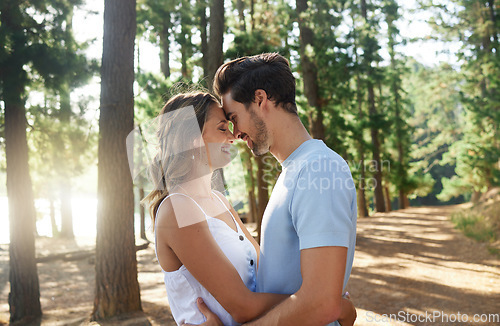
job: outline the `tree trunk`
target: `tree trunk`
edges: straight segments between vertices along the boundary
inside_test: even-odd
[[[239,19],[239,27],[240,31],[245,32],[246,30],[246,26],[244,13],[244,9],[245,5],[243,0],[237,0],[237,7]]]
[[[268,184],[264,175],[264,158],[267,156],[265,155],[255,157],[257,162],[258,171],[257,172],[258,201],[257,212],[257,221],[258,237],[257,242],[261,243],[260,242],[261,236],[261,230],[262,218],[269,199]]]
[[[376,185],[374,189],[375,201],[375,207],[377,212],[385,212],[385,207],[383,190],[382,179],[382,175],[380,157],[379,131],[377,126],[372,122],[370,129],[372,141],[373,162],[375,170],[374,176]],[[372,80],[373,76],[373,69],[369,60],[366,59],[365,65],[367,68],[367,80],[369,117],[371,121],[375,120],[377,113],[375,102],[374,84]],[[362,17],[368,25],[366,1],[365,0],[361,0]],[[369,53],[365,53],[365,58],[372,57],[374,56]],[[365,51],[370,51],[367,49],[362,49]]]
[[[148,241],[145,230],[145,208],[143,205],[139,204],[139,208],[140,212],[140,235],[141,239],[146,240]],[[139,203],[140,203],[141,200],[145,198],[145,192],[143,187],[141,186],[139,189]]]
[[[388,13],[386,18],[389,31],[389,40],[388,44],[389,46],[389,52],[391,60],[391,67],[393,74],[391,87],[394,103],[395,122],[396,134],[396,144],[398,156],[398,168],[397,173],[399,182],[398,186],[399,204],[399,209],[403,209],[406,208],[406,196],[404,187],[407,177],[407,173],[405,163],[405,156],[403,144],[403,120],[401,119],[400,94],[399,92],[400,88],[398,81],[395,54],[395,35],[390,31],[395,29],[394,22],[395,18],[392,13]]]
[[[224,0],[212,0],[210,8],[210,16],[209,20],[210,26],[210,32],[208,46],[208,68],[207,81],[209,86],[209,90],[212,91],[214,77],[217,70],[223,63],[223,45],[224,23]]]
[[[369,213],[366,198],[366,192],[365,194],[366,185],[365,178],[366,178],[364,157],[365,157],[364,139],[363,135],[365,130],[363,123],[364,118],[363,105],[363,96],[361,88],[361,80],[359,70],[356,70],[356,96],[358,111],[357,115],[358,117],[359,129],[355,137],[356,139],[359,158],[358,164],[360,169],[359,171],[360,175],[360,179],[358,184],[357,193],[357,197],[358,215],[360,218],[369,217]],[[358,63],[357,49],[357,45],[355,41],[354,46],[355,62]]]
[[[62,180],[60,191],[61,209],[61,227],[60,236],[67,239],[74,239],[74,234],[72,214],[71,195],[71,185],[68,179]]]
[[[11,322],[36,318],[42,315],[40,301],[39,283],[35,258],[35,220],[36,216],[33,196],[31,179],[29,174],[28,157],[28,150],[26,134],[26,126],[25,109],[21,99],[21,94],[17,91],[17,96],[12,93],[10,95],[18,97],[18,101],[12,102],[5,98],[5,138],[7,171],[7,188],[9,207],[10,239],[9,253],[10,259],[10,271],[9,275],[10,287],[9,300]],[[4,83],[4,92],[14,91]]]
[[[252,154],[250,149],[245,145],[244,147],[246,152],[245,161],[245,166],[249,174],[250,184],[248,187],[249,216],[248,221],[254,223],[259,219],[257,218],[258,212],[256,203],[255,192],[255,181],[253,169],[252,164]]]
[[[160,42],[160,58],[161,70],[165,78],[170,77],[170,66],[169,62],[170,54],[170,42],[169,38],[170,34],[170,27],[171,23],[170,19],[170,12],[168,12],[164,20],[159,34]]]
[[[61,159],[55,164],[58,166],[59,192],[60,196],[61,226],[60,236],[69,239],[74,239],[74,235],[72,214],[71,193],[71,184],[70,177],[71,169],[65,159]],[[69,125],[71,122],[71,114],[72,116],[70,97],[69,85],[62,85],[60,92],[60,106],[59,119],[62,125]],[[67,150],[64,143],[66,140],[62,137],[60,137],[59,151],[63,154],[59,157],[65,158],[64,154]]]
[[[57,225],[55,218],[55,210],[56,212],[55,206],[54,199],[52,195],[51,194],[49,199],[50,209],[50,216],[51,224],[52,236],[53,238],[57,237],[59,233]]]
[[[296,11],[297,11],[300,35],[300,53],[304,90],[304,95],[306,96],[309,105],[313,111],[309,113],[309,122],[311,134],[313,138],[321,139],[325,139],[325,130],[323,122],[322,102],[319,98],[318,85],[317,68],[312,58],[309,57],[306,49],[313,46],[314,36],[313,30],[307,26],[307,20],[300,16],[308,10],[307,0],[296,0]]]
[[[255,0],[250,0],[250,11],[251,27],[251,31],[254,31],[255,29]]]
[[[377,126],[371,126],[370,130],[372,141],[373,163],[375,170],[374,176],[375,180],[375,186],[374,190],[375,200],[375,207],[377,212],[386,212],[384,201],[383,189],[382,182],[382,175],[380,159],[380,153],[379,132]],[[375,105],[374,93],[373,84],[368,86],[369,115],[371,120],[373,120],[377,113]]]
[[[187,22],[188,17],[191,13],[190,1],[186,0],[181,0],[181,8],[180,12],[181,18],[180,22],[181,26],[180,44],[181,50],[181,73],[183,78],[187,80],[190,79],[190,73],[188,65],[188,59],[190,58],[191,46],[192,48],[191,39],[191,33],[188,20]]]
[[[98,199],[96,253],[96,284],[92,320],[100,320],[125,313],[142,310],[137,275],[137,265],[134,232],[134,199],[132,181],[128,165],[125,139],[134,126],[134,103],[133,92],[134,70],[134,47],[136,28],[136,0],[105,0],[103,52],[101,74],[101,94],[100,105],[98,163]]]
[[[36,216],[33,192],[28,162],[28,148],[26,130],[27,126],[23,99],[27,80],[23,66],[25,59],[22,52],[27,43],[22,23],[23,17],[19,6],[12,3],[8,5],[2,4],[0,12],[0,19],[3,31],[17,36],[11,39],[10,52],[6,57],[2,58],[1,66],[2,98],[4,102],[4,129],[6,164],[6,182],[8,199],[10,231],[9,261],[10,267],[9,274],[10,292],[8,298],[11,322],[27,321],[39,318],[42,314],[40,302],[39,282],[35,257],[35,222]]]
[[[208,49],[207,26],[207,22],[206,11],[207,5],[206,0],[201,0],[203,1],[199,1],[200,5],[199,12],[200,10],[200,31],[201,43],[202,61],[202,65],[204,77],[206,77],[209,75],[208,66]],[[212,86],[207,85],[209,89]]]
[[[9,207],[10,239],[9,253],[10,261],[9,279],[10,283],[9,303],[10,311],[10,321],[12,322],[37,318],[42,315],[40,301],[39,283],[35,258],[35,221],[36,217],[31,179],[29,174],[28,157],[28,148],[26,134],[26,126],[25,109],[22,103],[20,90],[24,86],[14,85],[8,85],[4,82],[5,110],[5,133],[7,188]],[[12,97],[12,101],[6,97]]]
[[[386,184],[384,187],[385,197],[385,201],[386,211],[388,212],[392,211],[391,200],[390,191],[389,193],[389,188]]]

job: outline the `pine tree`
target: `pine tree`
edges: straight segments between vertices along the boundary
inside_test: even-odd
[[[134,232],[134,208],[133,187],[127,159],[125,139],[134,126],[134,98],[133,93],[134,71],[134,46],[136,31],[136,0],[105,0],[104,19],[104,39],[101,74],[101,93],[99,127],[98,172],[98,199],[96,255],[96,289],[92,319],[99,320],[126,313],[142,310],[137,275],[137,267]]]

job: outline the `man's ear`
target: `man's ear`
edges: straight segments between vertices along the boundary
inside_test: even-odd
[[[255,98],[255,103],[257,103],[260,107],[263,103],[265,105],[267,101],[267,95],[266,91],[261,89],[257,89],[255,92],[254,96]]]

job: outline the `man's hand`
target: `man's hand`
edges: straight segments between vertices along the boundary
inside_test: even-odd
[[[216,314],[213,313],[207,306],[202,299],[203,298],[198,298],[197,301],[197,305],[201,313],[205,316],[207,320],[203,323],[199,325],[203,326],[224,326]],[[183,324],[183,326],[190,326],[188,325],[194,326],[191,324]]]
[[[339,317],[338,321],[341,325],[342,326],[352,326],[354,323],[356,319],[357,315],[356,310],[354,305],[350,299],[350,296],[348,292],[345,293],[341,301],[341,314]]]

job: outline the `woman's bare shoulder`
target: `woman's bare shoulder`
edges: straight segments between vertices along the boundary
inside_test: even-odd
[[[205,214],[197,204],[188,196],[180,194],[173,194],[164,199],[157,212],[157,227],[166,226],[175,226],[175,228],[179,228],[191,225],[205,220]]]

